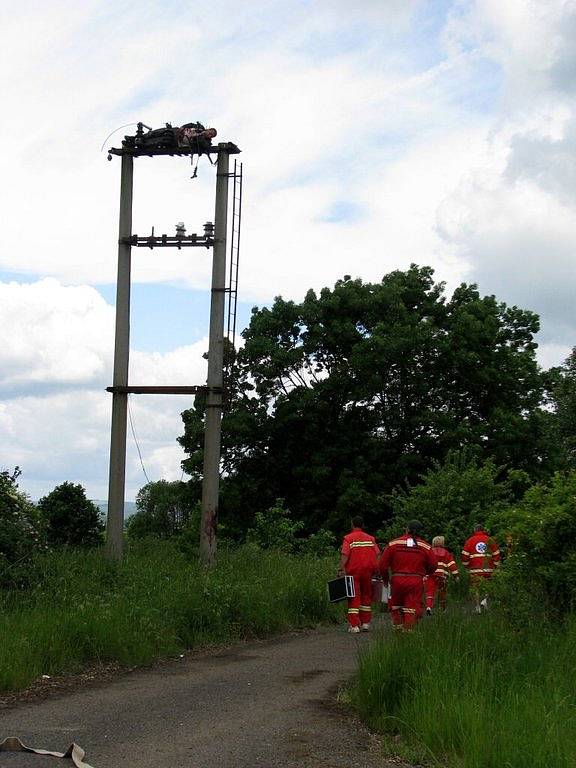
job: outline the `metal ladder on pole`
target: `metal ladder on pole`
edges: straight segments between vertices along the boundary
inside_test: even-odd
[[[226,337],[234,349],[235,347],[237,309],[239,262],[242,204],[242,193],[243,171],[242,163],[235,160],[233,171],[230,175],[233,181],[230,250],[230,256],[227,292],[228,296],[227,319],[227,328]]]

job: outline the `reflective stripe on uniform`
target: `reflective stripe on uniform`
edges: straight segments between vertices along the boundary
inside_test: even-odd
[[[348,610],[348,614],[358,614],[360,610],[359,608],[349,608]]]
[[[371,606],[361,605],[360,605],[359,610],[362,612],[371,612]]]
[[[350,548],[363,547],[374,547],[374,542],[370,541],[356,541],[349,544]]]
[[[494,572],[492,568],[481,568],[477,569],[470,569],[469,572],[470,574],[483,573],[490,573]]]

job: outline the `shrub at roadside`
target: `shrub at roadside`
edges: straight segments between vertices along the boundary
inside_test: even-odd
[[[280,551],[293,554],[298,552],[315,556],[329,556],[335,553],[336,542],[334,534],[324,529],[320,529],[316,532],[306,537],[297,536],[305,529],[304,522],[297,520],[293,520],[289,509],[284,508],[284,499],[277,499],[275,505],[263,512],[257,512],[255,516],[254,527],[248,530],[246,537],[247,542],[254,544],[263,549],[276,549]]]
[[[39,500],[38,507],[44,524],[48,545],[66,545],[76,547],[91,547],[100,545],[103,541],[103,535],[104,525],[101,519],[98,507],[91,501],[87,499],[84,489],[81,485],[65,482],[58,486],[51,492]]]
[[[548,483],[538,484],[528,489],[520,503],[491,516],[489,522],[494,532],[503,542],[508,541],[508,554],[506,566],[494,581],[493,590],[501,605],[508,609],[511,614],[518,614],[518,601],[529,597],[532,603],[532,609],[545,607],[553,616],[571,611],[576,606],[576,472],[556,474]]]
[[[11,577],[8,572],[13,564],[28,559],[32,554],[43,546],[42,532],[36,508],[30,501],[27,495],[18,489],[17,479],[20,474],[20,470],[17,466],[12,473],[5,470],[0,473],[0,580],[4,581]]]
[[[475,523],[484,524],[489,516],[496,516],[507,507],[512,500],[522,494],[530,482],[526,473],[516,470],[504,471],[491,460],[482,461],[474,451],[450,451],[442,463],[437,462],[422,478],[422,484],[409,489],[396,491],[392,498],[394,514],[389,527],[378,534],[379,540],[387,540],[403,532],[407,520],[418,519],[423,523],[426,536],[445,535],[447,547],[458,553],[466,539],[472,532]]]
[[[26,571],[27,590],[6,590],[0,593],[0,690],[23,687],[41,675],[76,671],[87,663],[116,661],[128,665],[146,664],[159,657],[174,654],[184,649],[242,638],[258,637],[337,618],[339,611],[326,600],[326,581],[334,571],[334,560],[311,557],[291,557],[276,551],[265,552],[251,544],[229,552],[220,550],[217,568],[210,572],[179,551],[177,541],[148,540],[129,547],[123,566],[119,568],[104,559],[99,552],[58,551],[39,556]]]
[[[389,736],[391,752],[401,752],[406,759],[436,765],[456,765],[460,768],[567,768],[576,764],[576,668],[573,661],[576,650],[576,620],[570,620],[562,630],[551,632],[545,627],[516,631],[498,617],[438,616],[412,634],[378,639],[360,658],[358,677],[351,695],[354,705],[363,720],[372,728]]]

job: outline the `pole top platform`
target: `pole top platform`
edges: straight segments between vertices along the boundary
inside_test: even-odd
[[[242,151],[233,142],[222,142],[217,145],[212,146],[199,152],[195,149],[189,148],[140,148],[124,146],[120,148],[110,148],[108,151],[110,155],[115,155],[119,156],[126,155],[130,155],[134,157],[147,156],[190,156],[196,154],[217,154],[224,151],[228,154],[238,154]]]
[[[213,147],[212,140],[217,134],[216,128],[206,128],[199,122],[185,124],[179,127],[166,122],[164,128],[153,129],[139,121],[136,132],[134,136],[125,135],[121,148],[109,148],[109,160],[114,155],[128,155],[133,157],[169,155],[186,156],[223,153],[232,154],[240,154],[240,149],[233,142],[221,142]]]

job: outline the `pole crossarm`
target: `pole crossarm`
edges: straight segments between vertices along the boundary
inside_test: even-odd
[[[131,385],[129,386],[111,386],[106,388],[106,391],[115,394],[161,394],[194,395],[204,393],[209,394],[222,395],[224,391],[222,387],[209,387],[204,385],[194,386],[164,386],[166,385],[138,386]]]
[[[199,154],[197,149],[184,147],[176,149],[172,148],[144,148],[123,147],[119,148],[109,148],[109,154],[118,156],[129,155],[133,157],[146,156],[187,156]],[[224,152],[228,154],[238,154],[242,151],[233,142],[222,142],[217,145],[202,150],[201,154],[216,154]]]
[[[194,234],[187,236],[168,236],[164,234],[159,236],[143,236],[133,235],[119,240],[120,244],[129,245],[137,247],[146,247],[150,248],[159,247],[175,247],[179,249],[186,247],[202,247],[209,248],[213,246],[214,242],[214,237],[207,235],[200,235]]]

